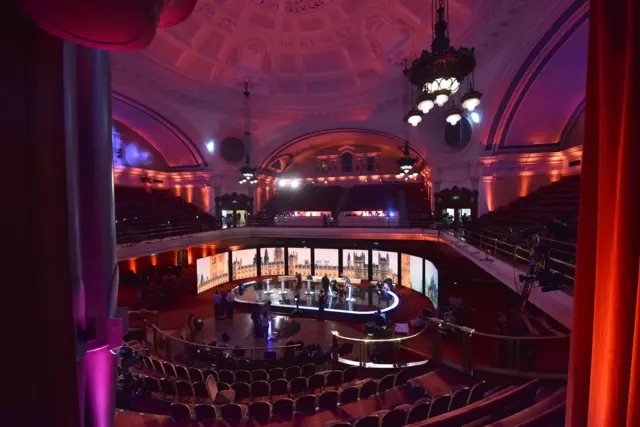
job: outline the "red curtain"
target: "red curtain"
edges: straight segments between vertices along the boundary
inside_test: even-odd
[[[584,142],[575,291],[567,409],[567,426],[640,426],[640,407],[637,403],[640,396],[640,299],[638,282],[640,226],[639,192],[640,174],[640,134],[637,128],[640,123],[640,109],[638,104],[640,71],[638,57],[640,53],[639,0],[591,0],[589,50],[586,103],[586,129]]]

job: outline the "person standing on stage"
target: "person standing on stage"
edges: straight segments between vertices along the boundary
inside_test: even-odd
[[[227,307],[227,317],[229,318],[233,318],[233,312],[235,300],[236,294],[235,296],[235,291],[231,291],[226,295]]]
[[[300,272],[299,271],[296,275],[297,285],[297,291],[300,291],[302,287],[302,276]]]
[[[271,319],[270,318],[270,314],[268,309],[263,311],[260,319],[261,323],[263,339],[268,340],[269,338],[269,327]]]
[[[325,274],[322,279],[322,287],[324,291],[325,295],[329,293],[330,283],[330,281],[327,275],[328,274]]]
[[[319,320],[323,320],[324,318],[324,310],[325,306],[326,298],[324,290],[320,290],[318,301],[319,316]]]

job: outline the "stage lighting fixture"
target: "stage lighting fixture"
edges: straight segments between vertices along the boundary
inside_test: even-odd
[[[471,120],[475,123],[479,123],[481,119],[480,115],[479,113],[474,111],[470,115]]]
[[[298,188],[300,183],[299,184],[299,180],[295,179],[291,181],[291,188],[295,188],[294,189]]]
[[[207,151],[211,154],[213,154],[215,147],[214,139],[213,141],[212,139],[208,141],[207,140],[206,145]]]

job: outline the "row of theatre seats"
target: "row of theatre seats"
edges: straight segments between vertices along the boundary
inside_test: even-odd
[[[382,184],[358,185],[351,187],[343,187],[335,185],[317,186],[304,186],[295,190],[287,189],[282,190],[269,200],[266,206],[266,211],[270,214],[278,214],[289,211],[327,211],[335,214],[341,211],[366,211],[389,210],[398,211],[406,209],[408,215],[422,215],[430,213],[430,209],[424,184],[420,183],[384,183]]]
[[[580,193],[580,175],[567,177],[539,189],[479,218],[478,225],[483,228],[505,229],[511,227],[520,226],[549,225],[555,220],[561,220],[568,224],[568,234],[564,240],[571,240],[575,235],[577,228],[577,223]]]
[[[144,188],[137,187],[115,186],[116,231],[117,240],[119,244],[145,240],[150,238],[157,239],[171,236],[177,234],[187,234],[212,229],[217,225],[214,218],[196,206],[173,194],[168,190],[156,190],[148,191]]]
[[[429,384],[442,384],[438,370],[416,377],[410,370],[401,370],[396,374],[389,374],[377,380],[358,377],[358,367],[316,373],[316,366],[312,364],[282,368],[245,370],[209,369],[200,370],[192,366],[176,365],[157,358],[145,357],[139,371],[141,375],[141,389],[150,394],[151,403],[143,399],[131,408],[135,411],[173,417],[165,425],[232,425],[253,426],[270,424],[291,427],[299,425],[317,426],[392,427],[412,424],[428,426],[560,426],[564,423],[565,389],[535,380],[519,386],[497,387],[491,389],[486,382],[480,382],[470,387],[453,385],[448,392],[428,393]],[[216,384],[217,390],[234,390],[232,402],[213,402],[208,383]]]

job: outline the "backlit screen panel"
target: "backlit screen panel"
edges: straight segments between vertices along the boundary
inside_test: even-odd
[[[326,275],[330,277],[338,277],[339,261],[338,249],[321,249],[317,248],[314,249],[315,255],[315,276],[321,276]]]
[[[233,251],[232,254],[232,279],[236,280],[255,277],[258,275],[257,266],[257,255],[258,257],[257,249],[243,249],[245,250]]]
[[[402,254],[401,257],[402,281],[402,285],[418,292],[422,293],[423,289],[423,258],[407,254]]]
[[[398,284],[398,252],[379,251],[375,250],[372,253],[372,281],[376,282],[379,281],[383,281],[388,278],[392,278],[394,284]]]
[[[311,248],[288,248],[288,267],[289,271],[288,274],[293,275],[300,273],[304,279],[311,274]]]
[[[196,268],[198,281],[197,292],[200,293],[219,285],[229,282],[228,260],[229,252],[223,252],[209,257],[201,258],[196,261]]]
[[[429,261],[425,259],[425,282],[426,296],[430,298],[436,308],[438,305],[438,272],[434,264]]]
[[[274,248],[263,248],[259,249],[261,258],[261,276],[278,275],[285,275],[284,254],[284,247],[276,247]]]
[[[343,252],[343,273],[353,279],[357,279],[368,280],[368,271],[369,265],[368,254],[368,250],[348,250],[346,248]]]

